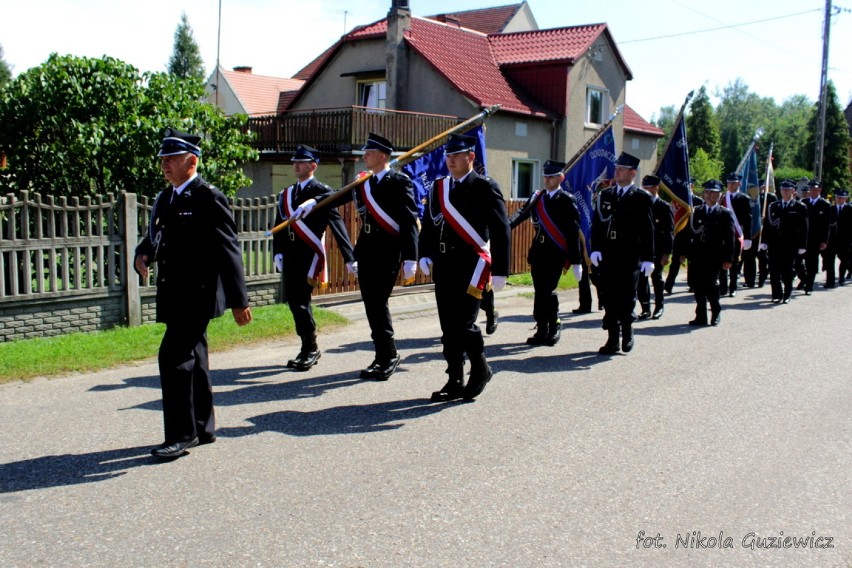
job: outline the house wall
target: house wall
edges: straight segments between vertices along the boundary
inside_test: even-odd
[[[294,106],[295,109],[313,109],[346,107],[356,104],[356,85],[358,78],[351,76],[341,77],[341,74],[362,71],[369,71],[385,68],[385,43],[384,39],[372,41],[361,41],[349,43],[343,46],[340,52],[328,64],[321,75],[299,99]]]
[[[538,30],[539,28],[528,4],[525,2],[518,11],[506,25],[503,32],[506,33],[529,31]]]
[[[227,81],[224,75],[219,77],[218,100],[218,106],[223,109],[225,114],[229,116],[236,114],[246,114],[246,110]],[[217,105],[216,92],[213,87],[216,81],[216,75],[215,71],[208,80],[205,86],[206,99],[209,103]]]
[[[623,150],[641,159],[636,178],[637,182],[645,175],[653,174],[656,165],[657,157],[656,147],[657,143],[657,138],[635,132],[625,131],[623,147],[618,149],[619,152]]]

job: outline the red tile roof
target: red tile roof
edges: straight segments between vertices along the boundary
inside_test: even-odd
[[[572,63],[585,54],[588,49],[597,38],[606,28],[606,24],[599,24],[551,29],[495,35],[489,38],[493,47],[495,58],[502,64],[516,64],[536,62],[565,62]]]
[[[264,76],[245,72],[228,71],[223,69],[221,73],[240,101],[247,114],[253,115],[260,114],[273,114],[277,112],[280,92],[291,91],[298,90],[304,84],[304,80]]]
[[[460,26],[478,31],[487,34],[502,33],[506,26],[522,7],[523,3],[499,7],[495,7],[464,11],[441,14],[427,17],[430,19],[441,22],[446,21],[447,17],[457,20]]]
[[[623,117],[624,125],[624,129],[630,131],[653,135],[659,137],[663,137],[665,134],[663,130],[651,124],[644,119],[629,106],[630,105],[625,104]]]

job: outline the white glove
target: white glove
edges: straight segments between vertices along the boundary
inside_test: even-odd
[[[650,277],[654,270],[654,263],[646,261],[641,263],[640,271],[643,273],[645,277]]]
[[[428,276],[431,274],[431,270],[433,263],[430,257],[422,257],[419,261],[420,270],[424,275]]]
[[[748,250],[750,249],[752,245],[752,241],[748,239],[745,239],[743,242],[743,250]]]
[[[507,276],[500,276],[492,275],[492,288],[495,293],[500,291],[505,287]]]
[[[293,218],[300,219],[308,215],[316,204],[316,199],[308,199],[300,205],[296,209],[293,214]]]
[[[806,253],[806,249],[802,248],[801,248],[797,250],[799,256],[800,255],[804,255]]]
[[[595,251],[591,253],[590,258],[592,264],[597,267],[602,259],[602,255],[599,251]]]
[[[582,266],[578,264],[575,264],[572,268],[576,281],[579,282],[582,278]]]
[[[764,251],[768,250],[768,244],[766,243],[761,243],[759,246],[759,250]]]
[[[403,280],[407,281],[415,278],[417,265],[417,262],[413,260],[404,260],[403,263]]]
[[[279,253],[279,254],[274,255],[273,259],[274,265],[276,269],[279,273],[283,271],[283,254]]]
[[[357,261],[353,261],[345,264],[345,268],[348,273],[356,277],[357,277],[358,271],[358,263]]]

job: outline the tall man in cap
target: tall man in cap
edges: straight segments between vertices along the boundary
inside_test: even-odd
[[[744,278],[745,286],[750,288],[763,286],[768,276],[767,252],[763,250],[758,250],[758,247],[752,246],[748,251],[744,251],[742,257],[742,267]],[[758,205],[760,213],[762,217],[761,228],[757,235],[753,236],[762,242],[768,207],[777,200],[776,194],[769,192],[766,184],[766,180],[760,180],[758,184]]]
[[[559,301],[555,292],[563,270],[573,265],[575,277],[579,281],[582,277],[579,213],[574,197],[562,189],[561,185],[565,178],[564,171],[566,163],[548,160],[543,167],[544,189],[535,192],[510,220],[510,225],[513,229],[526,219],[531,218],[535,229],[534,238],[529,250],[527,260],[530,266],[535,294],[534,299],[533,316],[536,322],[536,333],[525,342],[530,345],[555,345],[560,339]]]
[[[826,272],[826,279],[825,288],[835,288],[835,280],[836,260],[840,258],[840,268],[839,272],[841,285],[845,284],[846,256],[848,244],[844,245],[842,237],[844,232],[848,232],[848,227],[841,231],[840,219],[846,206],[846,202],[848,198],[848,191],[844,188],[835,189],[834,198],[835,202],[829,212],[829,232],[828,245],[823,252],[823,265]]]
[[[839,276],[839,284],[843,286],[852,266],[852,209],[847,202],[848,198],[848,190],[844,189],[840,189],[836,195],[836,203],[841,206],[838,214],[837,231],[837,242],[836,247],[839,260],[838,274]]]
[[[808,214],[806,206],[793,198],[796,188],[795,182],[787,179],[780,182],[781,201],[777,201],[769,206],[764,232],[765,241],[761,244],[760,248],[767,251],[773,302],[787,304],[790,300],[796,260],[805,254],[808,240]]]
[[[362,224],[354,247],[355,267],[375,350],[375,358],[367,368],[361,371],[360,378],[385,381],[394,373],[400,361],[394,339],[394,332],[388,301],[402,265],[404,282],[413,281],[417,267],[418,225],[418,210],[413,183],[406,175],[390,169],[389,162],[394,149],[388,139],[370,132],[363,148],[365,165],[374,174],[334,206],[354,200]]]
[[[504,200],[498,184],[490,178],[480,175],[473,169],[475,138],[463,135],[451,135],[445,147],[447,167],[451,175],[435,181],[429,195],[419,243],[420,267],[424,274],[432,275],[442,335],[443,354],[447,364],[448,382],[432,395],[432,401],[439,402],[463,398],[469,401],[479,395],[493,375],[485,357],[483,336],[476,323],[482,291],[491,284],[496,292],[504,286],[508,275],[510,231]],[[472,366],[468,383],[464,386],[464,364],[466,354]]]
[[[654,224],[650,194],[632,185],[640,159],[624,152],[616,160],[613,185],[600,192],[592,221],[591,242],[592,252],[590,256],[591,262],[599,268],[601,298],[604,306],[603,328],[608,331],[608,340],[599,350],[600,354],[610,355],[619,351],[619,334],[623,335],[620,349],[626,352],[631,351],[634,345],[632,325],[634,318],[633,312],[640,272],[649,277],[654,269]]]
[[[737,238],[734,215],[731,210],[719,206],[722,189],[722,183],[717,180],[708,180],[704,185],[704,204],[694,210],[692,220],[692,236],[689,248],[690,277],[696,302],[696,317],[688,323],[694,326],[704,326],[708,324],[707,313],[707,305],[709,301],[711,314],[710,325],[719,326],[721,307],[720,302],[719,279],[720,271],[730,269],[734,261],[737,245]]]
[[[153,205],[148,232],[135,250],[134,268],[143,278],[147,278],[150,264],[157,263],[157,301],[156,320],[167,324],[158,355],[161,380],[165,442],[151,451],[157,458],[170,459],[181,457],[190,447],[215,442],[215,421],[212,387],[210,379],[206,330],[210,319],[223,315],[225,308],[230,308],[237,325],[247,325],[252,319],[244,277],[242,258],[235,225],[226,196],[196,174],[201,153],[199,136],[168,128],[159,150],[162,173],[171,186],[158,195]]]
[[[324,237],[327,226],[331,229],[350,274],[355,274],[353,251],[346,228],[338,211],[330,207],[325,207],[306,218],[318,201],[333,193],[333,189],[313,177],[319,162],[319,152],[311,147],[299,145],[291,159],[297,181],[279,193],[276,219],[276,226],[289,218],[290,224],[284,229],[274,234],[273,241],[273,254],[276,267],[283,272],[286,300],[293,316],[296,332],[301,340],[301,348],[296,358],[288,361],[287,367],[299,371],[306,371],[316,364],[321,355],[317,342],[316,325],[312,312],[311,296],[315,286],[326,283],[327,263]]]
[[[805,276],[803,287],[804,293],[808,296],[813,289],[816,275],[819,270],[819,262],[821,254],[828,246],[830,226],[830,218],[831,204],[825,199],[821,197],[822,185],[818,180],[812,180],[807,184],[809,196],[802,200],[808,211],[808,241],[804,257],[805,269]]]
[[[658,320],[664,313],[664,282],[662,276],[663,268],[669,261],[673,246],[674,232],[674,219],[671,205],[658,196],[660,180],[656,175],[645,175],[642,181],[642,188],[652,196],[652,211],[655,231],[654,236],[654,270],[650,277],[651,285],[647,277],[641,276],[637,292],[641,307],[640,319],[646,319],[650,317]],[[651,293],[651,287],[653,285],[654,299],[654,308],[653,315],[650,309]]]
[[[720,294],[732,297],[736,296],[738,279],[741,267],[741,255],[743,251],[751,248],[752,213],[751,202],[747,195],[739,191],[741,184],[742,175],[732,173],[727,176],[727,190],[721,202],[722,206],[733,212],[736,231],[737,235],[736,250],[730,269],[723,269],[720,275]]]

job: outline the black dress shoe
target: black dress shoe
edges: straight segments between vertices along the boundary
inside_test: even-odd
[[[810,296],[811,292],[812,291],[808,289],[804,289],[804,295],[806,296]]]
[[[493,371],[487,363],[485,363],[484,367],[472,369],[471,374],[469,378],[468,383],[463,390],[463,396],[464,400],[472,400],[482,392],[487,384],[491,379],[493,375]]]
[[[732,297],[730,298],[736,297],[737,293],[737,291],[736,290],[732,290],[728,293],[728,297]]]
[[[782,299],[782,304],[788,304],[790,303],[790,299],[789,297]]]
[[[654,313],[653,311],[652,319],[657,320],[661,318],[664,312],[664,307],[660,306],[655,308]]]
[[[720,313],[714,313],[716,314],[711,314],[710,325],[713,326],[718,326],[720,323]]]
[[[491,335],[495,333],[498,327],[499,323],[499,312],[494,311],[492,317],[487,317],[486,326],[485,330],[487,335]]]
[[[548,326],[548,331],[547,335],[545,339],[545,344],[549,346],[555,346],[559,342],[561,335],[561,322],[557,320],[555,323],[550,323]]]
[[[314,351],[301,351],[294,360],[288,360],[287,367],[301,372],[309,370],[312,367],[317,364],[318,360],[321,356],[321,352],[318,350]]]
[[[387,381],[395,371],[400,361],[400,355],[396,355],[387,359],[377,359],[366,369],[361,372],[361,378],[382,381]]]
[[[535,334],[526,340],[526,344],[532,346],[545,345],[547,341],[548,333],[548,325],[537,325]]]
[[[709,322],[705,319],[701,319],[697,318],[695,319],[690,321],[687,323],[691,326],[707,326]]]
[[[163,459],[172,459],[177,458],[185,454],[188,449],[195,447],[199,445],[199,438],[197,437],[191,440],[171,443],[165,443],[153,449],[150,453],[155,457]]]
[[[639,321],[640,320],[648,319],[650,318],[652,314],[651,314],[650,310],[643,309],[638,316]]]
[[[835,287],[834,283],[826,283],[823,287],[826,289],[831,289],[835,288]]]
[[[772,303],[778,304],[782,302],[781,298],[772,298]]]
[[[216,442],[217,438],[216,435],[211,435],[207,436],[199,436],[199,446],[202,445],[212,444]]]
[[[464,391],[463,384],[459,381],[450,379],[440,390],[432,393],[431,398],[431,402],[446,402],[462,398]]]
[[[572,310],[572,313],[577,314],[582,314],[591,313],[591,308],[579,307]]]
[[[672,293],[672,286],[666,285],[664,287],[664,291],[667,295],[671,295]]]

